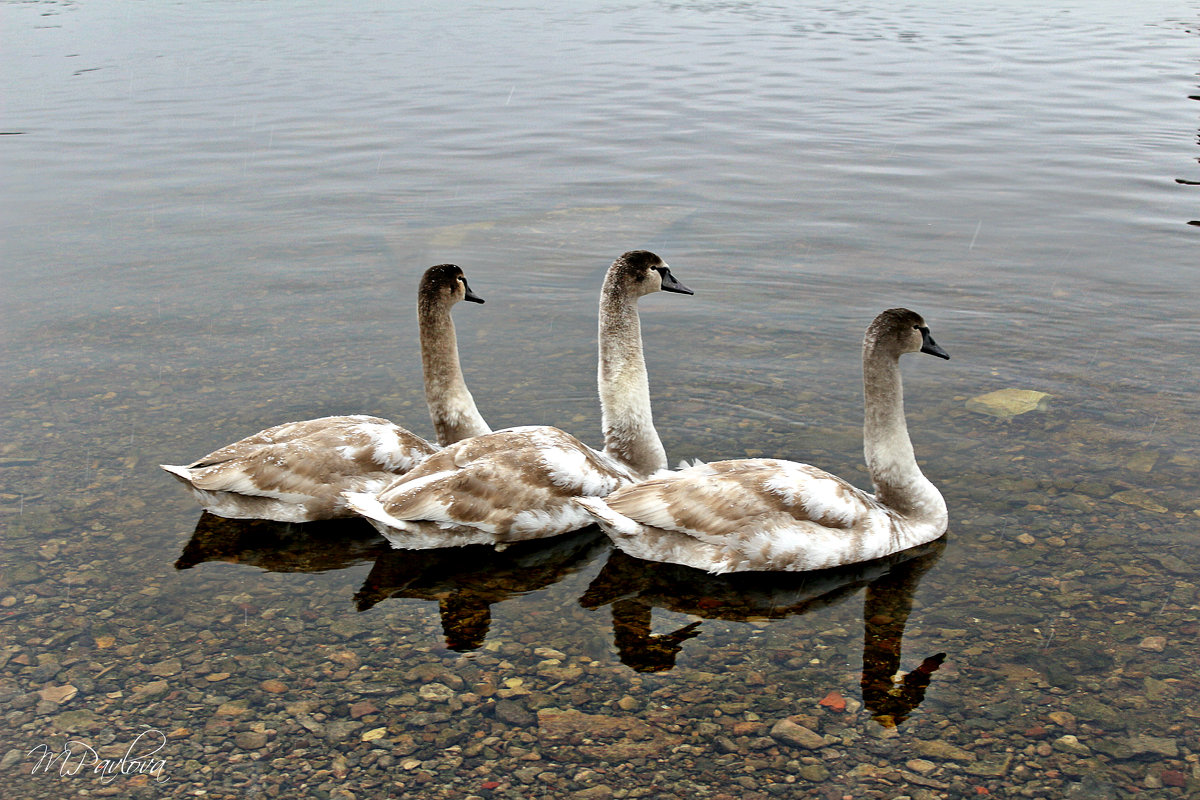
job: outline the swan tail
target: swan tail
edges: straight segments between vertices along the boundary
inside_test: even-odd
[[[375,523],[379,523],[391,527],[402,527],[401,521],[395,519],[385,509],[375,493],[364,491],[358,492],[342,492],[342,498],[349,509]]]
[[[193,480],[191,472],[189,468],[184,466],[180,466],[161,464],[159,466],[185,484],[191,485]]]
[[[640,531],[642,526],[634,520],[627,517],[615,511],[600,497],[574,497],[573,502],[588,512],[605,531],[613,536],[635,536]]]

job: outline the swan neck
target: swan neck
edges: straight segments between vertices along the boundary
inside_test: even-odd
[[[606,282],[600,299],[598,387],[601,405],[605,452],[639,474],[645,476],[667,467],[665,451],[653,424],[648,379],[644,357],[636,299]]]
[[[926,486],[932,488],[919,469],[907,429],[904,410],[902,384],[898,356],[868,347],[864,349],[864,390],[865,406],[864,429],[864,453],[867,467],[875,486],[876,496],[880,502],[902,513],[910,511],[920,500]]]
[[[466,438],[491,432],[479,413],[465,382],[459,359],[455,327],[451,317],[449,304],[442,302],[427,302],[423,298],[418,307],[418,316],[425,395],[438,443],[444,446]]]

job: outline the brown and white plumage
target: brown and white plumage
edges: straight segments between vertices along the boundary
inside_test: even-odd
[[[589,511],[622,551],[643,559],[682,564],[717,573],[745,571],[805,571],[857,563],[885,556],[936,539],[945,531],[948,521],[945,501],[917,465],[905,424],[898,358],[903,353],[919,351],[950,358],[933,340],[920,316],[905,309],[891,309],[879,315],[866,332],[863,354],[865,399],[864,450],[876,492],[869,494],[830,474],[809,465],[774,459],[745,459],[704,464],[628,486],[604,498],[582,496],[574,501]]]
[[[343,492],[377,490],[439,450],[437,446],[385,419],[361,415],[323,417],[275,426],[221,448],[185,466],[160,465],[190,488],[204,509],[221,517],[266,519],[287,522],[303,522],[352,516],[343,499]],[[490,430],[477,410],[462,376],[450,308],[461,300],[484,302],[469,289],[460,267],[448,264],[434,266],[424,272],[418,293],[418,311],[427,399],[432,419],[442,445]]]
[[[605,451],[597,452],[566,432],[545,425],[502,430],[449,446],[379,492],[348,492],[347,504],[372,522],[396,547],[416,549],[484,543],[501,544],[556,535],[589,525],[592,519],[570,499],[582,495],[602,495],[667,467],[665,453],[653,426],[636,302],[639,297],[660,290],[690,294],[691,290],[679,283],[659,256],[643,251],[632,251],[615,260],[607,272],[601,295],[599,384],[605,431]]]

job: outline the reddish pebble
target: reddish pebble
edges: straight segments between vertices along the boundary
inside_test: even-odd
[[[368,715],[377,713],[378,709],[374,704],[369,701],[361,701],[350,705],[349,709],[351,717],[355,719]]]
[[[990,791],[986,787],[982,786],[975,786],[975,793],[978,795],[990,795]]]
[[[827,707],[834,711],[842,712],[846,709],[847,703],[844,697],[835,691],[830,691],[823,699],[819,701],[819,705]]]
[[[480,785],[483,790],[493,790],[499,787],[500,783],[497,781],[485,781]]]
[[[1187,786],[1187,777],[1184,772],[1177,770],[1164,770],[1160,776],[1162,783],[1166,786],[1183,788]]]

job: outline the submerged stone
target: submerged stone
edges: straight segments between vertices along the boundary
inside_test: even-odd
[[[1010,419],[1018,415],[1034,411],[1044,411],[1048,409],[1051,395],[1039,391],[1008,388],[995,391],[969,399],[966,403],[966,408],[971,411],[1005,419]]]
[[[1168,509],[1144,492],[1131,489],[1117,492],[1112,495],[1112,499],[1125,504],[1137,507],[1156,513],[1166,513]]]

